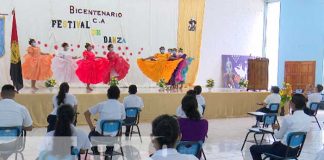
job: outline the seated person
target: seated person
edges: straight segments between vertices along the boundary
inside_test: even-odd
[[[180,132],[179,125],[176,118],[173,117],[168,115],[162,115],[158,117],[152,122],[152,134],[151,132],[152,139],[152,143],[154,147],[156,150],[150,158],[150,159],[155,160],[198,160],[195,156],[191,155],[182,154],[178,153],[176,149],[175,150],[176,144],[176,142],[180,139],[181,135]]]
[[[137,91],[137,86],[135,85],[130,85],[129,88],[129,95],[125,97],[123,102],[125,109],[127,108],[134,107],[139,108],[140,112],[144,106],[144,104],[142,98],[136,95]],[[131,126],[126,126],[126,130],[125,135],[128,136],[129,136],[129,134]],[[127,116],[125,120],[127,123]]]
[[[294,94],[291,101],[290,102],[290,106],[293,111],[294,111],[293,115],[291,115],[285,116],[283,120],[281,125],[280,130],[275,130],[275,135],[274,133],[275,138],[280,139],[282,140],[280,141],[274,142],[273,144],[269,145],[254,145],[250,147],[250,151],[253,158],[253,160],[262,160],[261,155],[264,153],[268,153],[273,154],[279,156],[284,156],[288,147],[287,144],[287,137],[289,133],[294,132],[308,132],[310,129],[311,125],[311,121],[310,117],[303,112],[303,109],[306,105],[306,98],[301,94]],[[293,156],[297,154],[298,149],[296,148],[292,148],[291,150],[290,148],[289,156]],[[277,129],[279,125],[275,125],[272,129]]]
[[[30,115],[29,112],[26,107],[14,101],[15,96],[16,92],[14,86],[7,84],[2,87],[1,92],[1,96],[2,100],[0,102],[0,127],[22,127],[21,129],[28,131],[32,131],[32,123],[33,123]],[[15,148],[16,140],[6,142],[0,144],[0,149],[3,150],[11,150],[11,148]],[[0,159],[6,159],[13,153],[0,154]]]
[[[186,114],[185,113],[182,109],[182,108],[181,104],[177,109],[176,112],[176,116],[180,118],[187,118]],[[186,95],[191,95],[195,97],[196,97],[197,94],[196,93],[194,90],[190,90],[188,91],[187,91]],[[198,104],[198,112],[199,112],[202,117],[203,115],[204,110],[202,106]],[[196,100],[197,102],[197,99]]]
[[[310,108],[311,103],[319,103],[321,102],[323,97],[322,96],[321,94],[323,90],[323,86],[319,84],[318,84],[314,90],[315,90],[315,92],[308,95],[308,97],[306,94],[306,98],[308,99],[306,107],[304,109],[305,114],[312,115],[314,114],[314,111],[311,111]]]
[[[69,94],[69,84],[65,82],[61,84],[59,88],[59,93],[52,98],[53,106],[53,110],[47,118],[47,120],[49,124],[47,128],[47,132],[53,131],[55,128],[56,121],[57,119],[56,112],[60,105],[67,104],[68,104],[74,107],[75,113],[77,112],[77,100],[75,96],[71,94]],[[76,121],[74,123],[74,125],[76,125]],[[76,117],[75,116],[75,121],[76,119]]]
[[[200,114],[197,109],[198,108],[198,104],[195,98],[195,97],[186,95],[182,100],[182,109],[185,113],[187,118],[178,118],[178,121],[180,126],[181,134],[182,134],[181,141],[204,141],[207,134],[208,128],[208,121],[204,119],[201,118]]]
[[[73,147],[81,153],[85,153],[85,149],[86,150],[91,148],[91,144],[85,132],[81,130],[76,128],[73,124],[75,119],[75,111],[72,106],[68,104],[64,104],[57,109],[57,121],[56,126],[54,131],[51,131],[46,134],[45,140],[41,146],[39,159],[49,159],[49,157],[53,157],[63,159],[68,156],[72,156],[71,153],[71,147]]]
[[[199,105],[204,106],[206,106],[205,98],[201,95],[202,91],[202,87],[198,85],[199,86],[195,86],[194,89],[195,93],[196,91],[197,96],[196,97]]]
[[[120,96],[120,91],[118,87],[116,86],[111,86],[108,90],[107,92],[108,100],[100,103],[92,107],[84,113],[85,117],[91,131],[89,134],[90,141],[92,136],[103,136],[101,133],[101,129],[100,125],[102,120],[124,120],[126,117],[124,105],[118,101],[118,100]],[[91,119],[91,115],[96,115],[97,113],[99,114],[99,118],[97,122],[96,123],[96,128],[93,124]],[[107,147],[107,152],[113,151],[113,147]],[[117,132],[113,133],[112,133],[108,136],[117,136]],[[96,153],[97,151],[96,146],[91,149]]]
[[[274,86],[272,87],[271,88],[271,94],[267,96],[263,103],[258,103],[258,105],[262,105],[263,107],[257,110],[257,112],[270,113],[271,113],[270,108],[269,110],[270,104],[277,103],[279,103],[280,105],[281,100],[281,96],[279,94],[280,90],[279,87],[275,86]],[[256,125],[252,126],[254,127],[258,127],[259,126],[259,122],[263,121],[262,120],[262,116],[256,117],[257,120]]]

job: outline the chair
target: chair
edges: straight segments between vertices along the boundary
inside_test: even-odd
[[[38,158],[36,159],[41,160],[74,160],[78,159],[76,160],[81,160],[80,151],[80,150],[75,147],[72,146],[71,149],[71,153],[69,155],[61,156],[53,155],[48,151],[41,152]]]
[[[262,127],[260,128],[250,128],[246,136],[242,146],[241,148],[241,152],[242,151],[244,147],[248,137],[250,133],[254,133],[254,141],[257,145],[258,143],[258,142],[256,138],[257,133],[258,134],[262,134],[262,138],[260,142],[260,144],[262,143],[264,135],[267,134],[271,134],[274,140],[275,140],[274,136],[272,132],[266,132],[261,130],[264,129],[268,129],[268,127],[274,125],[276,123],[277,119],[277,114],[273,113],[268,113],[263,116],[263,122],[264,122]]]
[[[139,108],[135,107],[130,107],[125,109],[126,114],[126,118],[123,122],[123,126],[129,126],[131,127],[130,132],[130,140],[132,137],[133,133],[138,134],[140,138],[141,144],[142,142],[141,133],[139,127],[139,126],[140,112],[141,110]],[[134,131],[134,125],[137,129],[137,132]]]
[[[317,114],[319,107],[319,103],[316,103],[314,102],[310,104],[310,113],[311,111],[310,116],[313,116],[315,118],[316,122],[318,125],[321,131],[321,127],[318,120],[316,116],[317,116]]]
[[[202,115],[204,115],[206,107],[206,105],[202,105],[203,111]]]
[[[23,160],[24,158],[24,157],[22,153],[23,152],[25,148],[26,138],[26,131],[21,129],[21,127],[0,127],[0,138],[1,144],[0,153],[15,153],[15,159],[17,159],[19,153],[21,157]]]
[[[200,158],[202,154],[205,160],[207,160],[204,152],[202,147],[203,143],[202,141],[181,141],[177,144],[176,149],[177,151],[182,154],[188,154],[196,156],[198,158]]]
[[[296,159],[299,157],[303,147],[306,137],[307,132],[293,132],[288,134],[287,139],[288,149],[287,147],[286,153],[284,157],[268,153],[264,153],[265,155],[266,156],[262,159],[264,160],[268,158],[276,159],[280,160],[281,159]],[[289,155],[289,150],[290,152],[291,148],[298,148],[297,154],[295,155]]]
[[[271,103],[269,106],[270,112],[273,113],[278,114],[279,112],[280,104],[278,103]],[[276,121],[280,128],[280,125],[278,119]]]
[[[104,155],[106,159],[109,155],[111,160],[113,156],[117,155],[121,155],[124,160],[124,156],[123,149],[121,144],[121,140],[120,136],[122,132],[122,121],[118,120],[102,120],[100,123],[102,137],[107,137],[103,139],[99,138],[100,139],[99,142],[95,141],[98,143],[104,143],[102,144],[108,143],[113,146],[114,146],[114,144],[118,143],[120,147],[120,152],[113,151],[113,152],[108,154],[104,154]],[[88,151],[88,149],[86,152],[85,159],[87,159]],[[117,136],[112,136],[112,135],[116,135]],[[116,137],[114,138],[111,137]],[[111,138],[112,138],[112,140],[110,139]]]

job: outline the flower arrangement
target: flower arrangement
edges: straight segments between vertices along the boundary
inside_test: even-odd
[[[45,87],[48,88],[54,87],[56,84],[56,80],[54,79],[50,79],[46,81],[45,82]]]
[[[283,107],[284,107],[284,105],[292,99],[292,87],[289,83],[283,82],[283,88],[281,89],[279,95],[280,93],[281,99],[280,106]]]
[[[157,86],[164,89],[165,87],[166,89],[166,83],[164,79],[160,79],[157,83]]]
[[[212,79],[208,79],[207,82],[206,87],[209,88],[213,88],[214,86],[214,80]]]
[[[239,86],[242,88],[247,88],[248,84],[248,80],[247,80],[243,78],[241,78],[239,82]]]
[[[113,76],[112,78],[111,76],[111,79],[109,83],[110,86],[118,86],[119,82],[117,78],[118,77]]]

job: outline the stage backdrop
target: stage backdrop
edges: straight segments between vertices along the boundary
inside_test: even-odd
[[[107,52],[107,45],[111,43],[115,45],[115,51],[124,57],[130,64],[129,75],[121,82],[121,86],[125,86],[132,83],[141,86],[156,86],[149,79],[145,77],[139,69],[136,63],[136,59],[142,57],[147,57],[157,52],[160,46],[165,46],[166,48],[177,47],[178,9],[178,0],[136,0],[136,4],[133,0],[68,0],[64,1],[60,0],[44,0],[12,1],[0,0],[1,4],[0,11],[9,14],[14,7],[16,12],[20,48],[22,56],[26,53],[29,38],[34,38],[37,42],[43,52],[55,53],[60,50],[62,42],[66,42],[70,44],[70,51],[73,56],[82,56],[85,42],[91,42],[94,46],[94,50],[98,57],[105,57]],[[3,62],[7,65],[1,66],[1,71],[9,76],[9,46],[7,42],[5,57],[0,59],[1,63]],[[11,13],[6,20],[6,41],[9,42],[12,17]],[[9,77],[2,77],[1,83],[10,83]],[[78,84],[78,86],[83,86],[83,84]]]
[[[4,48],[4,43],[5,45],[4,40],[4,33],[5,21],[4,17],[0,17],[0,57],[1,57],[3,56],[5,51]]]

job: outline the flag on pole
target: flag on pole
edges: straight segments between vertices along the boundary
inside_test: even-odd
[[[20,54],[19,50],[18,37],[16,21],[15,9],[12,13],[13,15],[12,29],[11,40],[11,58],[10,73],[11,79],[13,82],[13,84],[16,88],[18,92],[23,86],[22,70],[21,63]]]

